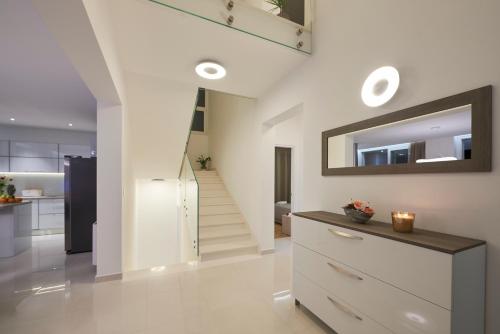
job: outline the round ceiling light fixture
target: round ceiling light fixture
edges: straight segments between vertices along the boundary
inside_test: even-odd
[[[221,65],[214,62],[210,62],[206,61],[199,64],[195,67],[196,72],[200,77],[211,80],[216,80],[224,78],[226,75],[226,69],[222,66]]]
[[[372,72],[365,81],[362,88],[362,99],[365,104],[370,107],[378,107],[383,105],[389,101],[395,94],[399,88],[400,78],[398,70],[391,66],[384,66]]]

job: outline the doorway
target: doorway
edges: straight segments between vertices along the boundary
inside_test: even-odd
[[[275,239],[289,237],[291,233],[291,221],[290,214],[291,210],[292,186],[292,148],[288,147],[275,147],[274,196],[274,235]]]

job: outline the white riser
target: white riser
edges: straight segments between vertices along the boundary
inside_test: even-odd
[[[204,247],[208,245],[231,243],[243,241],[248,241],[252,239],[252,235],[248,233],[246,234],[231,236],[229,236],[217,238],[201,239],[201,237],[199,241],[200,247]]]
[[[201,206],[199,210],[199,212],[200,216],[215,215],[239,214],[239,209],[234,205],[217,205],[215,206]]]
[[[200,239],[210,239],[227,237],[247,235],[250,235],[250,231],[248,227],[244,224],[240,224],[236,225],[222,226],[210,227],[200,228],[200,233],[199,235]]]
[[[232,224],[242,224],[245,222],[244,219],[241,214],[230,214],[228,215],[205,216],[200,216],[200,227],[211,226],[225,225]]]
[[[257,253],[258,249],[256,243],[252,241],[237,242],[224,244],[220,244],[208,245],[200,248],[200,256],[202,261],[211,260],[229,257],[239,256],[249,254],[253,254]]]
[[[195,171],[195,175],[201,177],[216,177],[218,176],[216,171]]]
[[[201,201],[204,198],[224,197],[229,197],[228,193],[224,190],[200,190],[199,196]]]
[[[221,179],[217,177],[197,177],[197,180],[199,184],[221,184],[223,183]]]
[[[221,205],[234,204],[234,201],[229,197],[216,197],[212,198],[200,198],[200,206],[204,206]]]
[[[217,184],[205,184],[201,183],[200,185],[199,183],[199,188],[201,191],[210,190],[225,190],[224,184],[221,183]]]

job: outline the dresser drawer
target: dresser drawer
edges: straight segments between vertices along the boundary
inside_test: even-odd
[[[445,308],[451,311],[452,295],[452,255],[445,253],[439,252],[428,249],[335,226],[294,216],[292,220],[293,240],[297,243],[360,271]]]
[[[442,334],[451,332],[451,312],[448,310],[426,301],[360,272],[294,243],[293,248],[294,270],[317,284],[324,289],[344,300],[348,300],[351,305],[396,333],[409,333]]]
[[[339,334],[391,334],[393,333],[354,308],[349,305],[339,298],[318,286],[298,272],[294,272],[293,291],[294,297],[329,326]]]

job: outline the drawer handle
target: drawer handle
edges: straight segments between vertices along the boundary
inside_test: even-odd
[[[364,320],[363,319],[348,308],[340,303],[331,298],[332,297],[327,296],[327,299],[334,305],[339,309],[350,316],[360,321]]]
[[[344,232],[338,231],[331,229],[329,229],[329,232],[335,235],[345,238],[356,240],[363,240],[363,238],[359,236],[352,235]]]
[[[361,281],[364,280],[363,278],[344,269],[338,266],[331,263],[327,263],[329,266],[338,272],[347,276]]]

